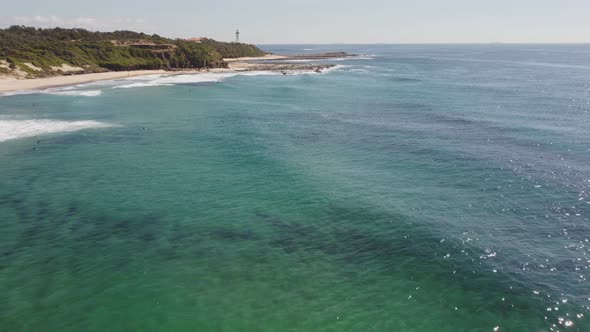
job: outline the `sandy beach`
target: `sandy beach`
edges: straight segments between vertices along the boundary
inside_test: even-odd
[[[144,70],[112,72],[57,76],[52,77],[27,79],[8,76],[0,76],[0,94],[17,91],[41,90],[51,88],[82,84],[100,81],[158,74],[174,75],[189,74],[194,74],[207,72],[212,73],[220,73],[250,71],[277,71],[286,74],[299,71],[313,71],[320,72],[325,69],[332,67],[334,65],[302,64],[296,64],[280,61],[283,60],[306,58],[317,59],[313,56],[287,56],[270,54],[265,56],[258,57],[227,58],[223,60],[228,64],[228,68],[214,68],[206,70],[180,70],[176,71],[156,70]],[[328,54],[318,59],[328,59],[335,56]],[[269,60],[280,60],[275,62]]]
[[[137,71],[132,71],[112,72],[59,76],[43,78],[25,79],[20,79],[12,77],[0,76],[0,93],[17,91],[36,90],[73,85],[89,83],[99,81],[158,74],[182,74],[204,72],[199,70],[179,71],[151,70],[139,70]],[[261,57],[252,57],[224,59],[228,64],[228,69],[221,68],[211,69],[210,72],[217,72],[240,71],[249,70],[252,64],[247,61],[284,59],[284,56],[274,55],[269,55]]]
[[[155,74],[164,74],[169,72],[162,70],[139,70],[141,71],[119,72],[114,72],[96,73],[75,75],[63,76],[59,76],[44,78],[24,79],[8,78],[4,77],[0,78],[0,93],[7,92],[29,90],[35,90],[72,85],[88,83],[105,80],[109,80],[129,77],[150,75]]]

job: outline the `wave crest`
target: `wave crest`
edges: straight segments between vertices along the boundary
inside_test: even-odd
[[[170,86],[180,84],[188,84],[211,83],[220,82],[227,78],[238,76],[252,76],[275,75],[279,75],[281,74],[276,72],[256,71],[250,72],[241,72],[219,73],[207,73],[185,74],[160,77],[151,80],[139,79],[139,82],[117,86],[113,87],[116,89],[121,89],[158,86]]]
[[[69,96],[77,96],[94,97],[102,95],[102,91],[100,90],[50,90],[46,90],[41,93],[46,94],[54,95]]]
[[[62,132],[71,132],[93,128],[104,128],[113,127],[113,125],[106,123],[91,120],[79,121],[67,121],[43,119],[32,119],[28,120],[0,120],[0,142],[16,139],[36,136],[42,134],[48,134]]]

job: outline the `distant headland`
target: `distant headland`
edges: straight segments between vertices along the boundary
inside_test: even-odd
[[[172,39],[129,31],[101,32],[93,32],[82,29],[42,29],[20,26],[13,26],[7,29],[0,29],[0,74],[29,78],[55,76],[60,74],[93,73],[112,71],[151,70],[173,70],[211,68],[227,68],[227,64],[222,58],[249,57],[263,56],[267,54],[254,45],[239,43],[226,43],[204,38],[198,40]]]
[[[19,26],[14,26],[0,30],[0,92],[51,87],[84,83],[101,80],[168,72],[206,71],[241,71],[262,70],[279,71],[286,75],[294,71],[311,71],[320,72],[335,65],[324,63],[326,60],[351,56],[344,52],[304,55],[276,55],[267,53],[254,45],[236,42],[221,42],[206,38],[173,39],[129,31],[101,32],[93,32],[82,29],[67,29],[59,28],[47,29]],[[318,64],[312,63],[315,59],[323,63]]]
[[[94,32],[81,29],[42,29],[20,26],[13,26],[6,29],[0,29],[0,75],[16,78],[35,78],[77,74],[100,73],[114,71],[159,70],[173,71],[224,68],[230,68],[228,59],[243,58],[251,60],[269,59],[268,54],[254,45],[234,42],[230,43],[221,42],[206,38],[172,39],[130,31]],[[290,59],[311,59],[324,60],[329,58],[346,56],[346,53],[330,53],[315,56],[305,55],[301,56],[297,55],[288,57]]]

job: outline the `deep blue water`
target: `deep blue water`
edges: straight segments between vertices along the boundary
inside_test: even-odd
[[[589,330],[590,286],[588,282],[590,225],[590,45],[262,45],[266,51],[291,54],[343,51],[360,55],[354,58],[330,60],[340,66],[324,74],[272,75],[253,73],[247,75],[215,74],[137,78],[27,94],[0,97],[0,192],[0,328],[9,331],[70,330],[151,331],[190,330],[316,331],[510,331]]]

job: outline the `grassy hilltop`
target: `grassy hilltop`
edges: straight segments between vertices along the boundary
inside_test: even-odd
[[[102,32],[92,32],[82,29],[39,29],[31,27],[13,26],[7,29],[0,29],[0,75],[4,74],[25,77],[43,77],[63,74],[150,69],[178,70],[183,69],[226,67],[223,58],[264,55],[265,53],[255,46],[241,43],[226,43],[204,38],[201,43],[178,39],[170,39],[158,36],[128,31]]]

